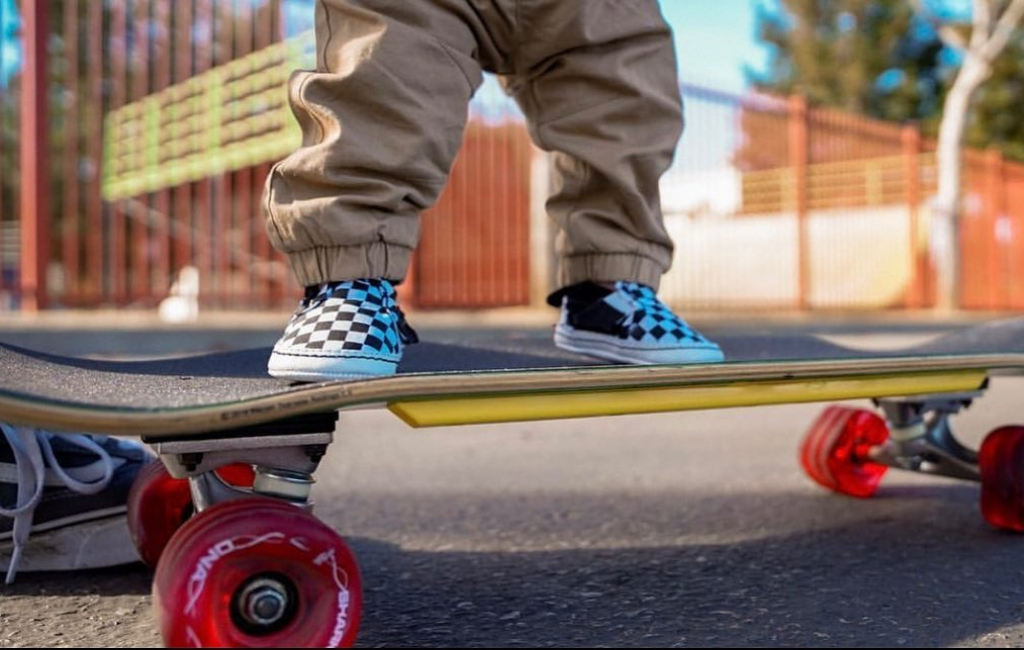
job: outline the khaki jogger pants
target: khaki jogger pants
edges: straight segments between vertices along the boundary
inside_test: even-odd
[[[434,204],[445,183],[462,138],[470,98],[482,82],[482,71],[495,72],[525,113],[533,140],[543,149],[556,152],[554,188],[546,208],[558,226],[559,286],[585,281],[633,280],[656,287],[671,263],[672,243],[663,225],[658,182],[670,164],[683,126],[673,40],[655,0],[316,0],[317,70],[295,72],[290,83],[290,102],[304,134],[302,147],[272,169],[265,195],[269,235],[276,248],[286,253],[301,285],[366,277],[403,278],[419,235],[419,213]]]

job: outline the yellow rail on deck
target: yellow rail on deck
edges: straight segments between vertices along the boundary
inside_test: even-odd
[[[924,372],[901,376],[879,375],[815,379],[778,379],[726,382],[720,384],[596,390],[569,390],[555,392],[453,397],[442,396],[391,402],[387,407],[410,426],[420,427],[507,422],[691,410],[895,396],[963,392],[981,389],[987,376],[984,370]]]

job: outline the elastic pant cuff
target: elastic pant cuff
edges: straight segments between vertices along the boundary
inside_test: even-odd
[[[564,287],[588,280],[594,282],[606,282],[625,281],[642,283],[649,286],[656,291],[660,284],[661,277],[668,268],[650,257],[628,253],[618,253],[606,254],[595,254],[575,255],[561,260],[558,276],[558,287]]]
[[[403,280],[408,270],[412,250],[410,248],[379,242],[349,246],[320,247],[289,253],[289,261],[293,272],[300,285],[304,287],[329,282],[367,278],[381,278],[396,282]]]

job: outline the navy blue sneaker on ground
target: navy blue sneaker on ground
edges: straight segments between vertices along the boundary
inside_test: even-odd
[[[58,435],[32,428],[0,424],[0,567],[6,573],[6,582],[10,584],[18,571],[53,571],[107,567],[139,561],[127,527],[126,506],[129,489],[140,468],[152,458],[140,442],[98,436]]]
[[[584,282],[553,293],[548,299],[549,304],[561,307],[561,318],[555,329],[554,339],[557,346],[570,351],[620,363],[641,364],[715,363],[725,360],[720,347],[707,339],[671,311],[648,286],[632,282],[616,282],[613,290],[591,282]]]
[[[305,297],[274,348],[268,366],[268,371],[272,376],[300,381],[320,381],[334,379],[356,379],[395,374],[405,344],[417,342],[416,334],[408,325],[395,300],[395,289],[389,281],[381,279],[361,279],[327,284],[307,288]]]

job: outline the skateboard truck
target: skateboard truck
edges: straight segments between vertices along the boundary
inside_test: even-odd
[[[874,403],[882,410],[889,424],[890,436],[886,443],[872,449],[869,456],[872,461],[892,467],[936,475],[975,481],[979,481],[978,454],[956,440],[948,419],[970,405],[974,399],[982,395],[981,391],[934,396],[875,399]]]
[[[199,512],[219,503],[256,496],[272,497],[311,509],[310,494],[315,481],[313,475],[332,440],[337,418],[336,411],[298,417],[267,424],[211,433],[207,436],[156,440],[150,443],[173,478],[188,478],[194,509]],[[239,487],[224,480],[214,470],[237,463],[256,467],[252,488]]]

